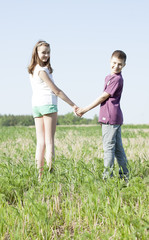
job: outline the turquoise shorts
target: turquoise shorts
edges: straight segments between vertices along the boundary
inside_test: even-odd
[[[33,112],[33,116],[34,118],[38,117],[42,117],[44,115],[50,114],[51,113],[58,112],[57,105],[44,105],[42,106],[35,106],[32,108]]]

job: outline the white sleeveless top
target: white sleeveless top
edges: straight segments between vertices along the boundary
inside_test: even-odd
[[[50,79],[54,82],[52,75],[47,67],[41,67],[41,66],[37,64],[34,70],[33,76],[31,73],[30,75],[30,79],[33,93],[32,98],[32,106],[52,105],[57,105],[57,97],[52,91],[48,85],[39,77],[39,71],[45,71],[48,75]]]

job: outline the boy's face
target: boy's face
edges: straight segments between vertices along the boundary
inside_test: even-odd
[[[111,67],[111,75],[114,74],[120,73],[125,65],[125,63],[123,59],[119,59],[119,58],[113,56],[111,59],[111,63],[110,61]]]

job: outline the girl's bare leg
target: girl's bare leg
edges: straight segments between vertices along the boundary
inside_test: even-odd
[[[47,164],[49,168],[50,171],[52,167],[52,160],[55,160],[55,156],[54,143],[54,137],[56,129],[57,117],[57,113],[50,113],[52,114],[45,115],[43,116],[44,122],[45,132],[45,136],[46,152],[46,158]]]
[[[40,118],[35,118],[36,135],[37,141],[36,149],[36,153],[35,160],[36,158],[37,167],[39,170],[39,178],[41,178],[42,173],[44,164],[44,160],[45,148],[45,133],[44,122],[43,117],[38,117]]]

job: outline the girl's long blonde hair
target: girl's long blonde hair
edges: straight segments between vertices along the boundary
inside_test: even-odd
[[[28,67],[28,72],[31,74],[33,74],[35,66],[38,64],[43,67],[46,66],[47,66],[51,74],[53,71],[53,70],[50,63],[50,56],[48,60],[46,60],[48,61],[44,63],[39,59],[37,50],[39,46],[43,46],[42,45],[46,46],[50,48],[50,45],[45,41],[38,41],[34,47],[33,49],[31,61]]]

